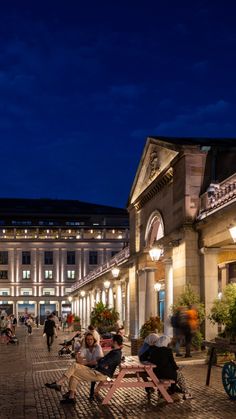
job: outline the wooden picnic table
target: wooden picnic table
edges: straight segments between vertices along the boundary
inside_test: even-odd
[[[137,356],[130,356],[125,358],[125,361],[121,363],[118,373],[111,379],[104,382],[99,382],[95,390],[95,394],[98,394],[102,388],[108,388],[108,391],[102,403],[103,405],[108,404],[117,389],[122,388],[153,388],[159,390],[165,400],[169,403],[173,403],[172,397],[168,394],[167,389],[175,380],[159,380],[155,374],[153,370],[156,366],[156,365],[149,363],[141,363]],[[147,381],[143,381],[141,376],[144,372],[147,377]],[[133,380],[127,380],[127,378],[133,378]]]

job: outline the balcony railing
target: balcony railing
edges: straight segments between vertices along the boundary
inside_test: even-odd
[[[219,209],[236,201],[236,174],[235,174],[229,178],[218,184],[213,184],[211,190],[211,191],[206,192],[201,196],[200,207],[200,211],[198,219],[203,219],[212,212],[214,212]]]
[[[88,275],[84,277],[80,280],[75,283],[71,288],[72,292],[84,285],[92,281],[98,277],[112,269],[115,265],[120,265],[128,260],[130,254],[129,247],[127,247],[118,253],[107,262],[99,266],[88,274]]]

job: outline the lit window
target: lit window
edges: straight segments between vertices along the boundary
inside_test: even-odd
[[[0,294],[1,296],[5,296],[10,295],[10,289],[0,289]]]
[[[44,278],[47,279],[52,279],[53,277],[53,271],[51,270],[45,270],[45,273]]]
[[[75,279],[75,270],[68,270],[67,273],[67,278],[70,279]]]
[[[32,289],[33,288],[21,288],[21,294],[24,295],[32,295],[33,294]]]
[[[55,295],[55,289],[53,288],[43,288],[43,295]]]
[[[30,270],[23,270],[23,279],[30,279],[31,275]]]

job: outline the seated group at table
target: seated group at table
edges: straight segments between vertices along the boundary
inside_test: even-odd
[[[77,387],[80,381],[92,382],[90,383],[105,381],[113,376],[116,369],[120,364],[122,359],[122,353],[123,337],[118,333],[112,336],[112,349],[104,357],[101,346],[96,340],[92,331],[86,333],[84,340],[84,344],[80,351],[76,354],[76,360],[63,374],[57,382],[49,383],[44,384],[46,387],[60,392],[62,385],[69,379],[69,391],[62,396],[61,404],[76,404],[75,395]],[[167,335],[159,336],[155,334],[151,334],[145,340],[144,344],[139,353],[140,362],[148,361],[158,366],[153,370],[158,378],[173,379],[176,384],[171,388],[172,392],[179,391],[183,393],[185,399],[192,397],[187,388],[183,374],[178,368],[174,360],[172,350],[168,346],[171,340]]]
[[[147,361],[151,363],[156,365],[156,368],[153,370],[159,379],[171,379],[175,381],[175,384],[172,384],[170,390],[172,393],[177,392],[183,393],[183,399],[191,399],[192,396],[187,387],[186,381],[182,372],[177,365],[174,359],[172,350],[169,346],[171,342],[170,336],[164,335],[160,336],[156,334],[152,333],[145,340],[143,345],[140,349],[139,354],[139,358],[141,362]],[[145,390],[149,393],[153,389],[147,389]]]

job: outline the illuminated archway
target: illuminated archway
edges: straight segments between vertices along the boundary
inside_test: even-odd
[[[147,247],[151,248],[156,240],[157,240],[161,239],[164,235],[164,226],[163,219],[159,211],[154,211],[149,218],[146,229],[145,236],[145,241],[146,247]]]

